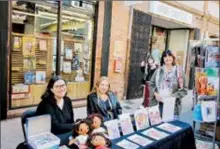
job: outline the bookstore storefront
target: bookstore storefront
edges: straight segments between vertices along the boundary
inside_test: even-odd
[[[56,74],[57,71],[68,83],[68,96],[73,100],[77,100],[86,98],[90,91],[92,55],[92,53],[94,26],[95,4],[91,2],[64,1],[61,8],[61,35],[56,34],[59,29],[58,12],[58,3],[50,1],[35,1],[31,2],[19,1],[12,1],[11,10],[11,32],[10,37],[11,41],[10,58],[10,82],[9,109],[14,109],[33,106],[37,105],[41,100],[41,96],[44,91],[51,76]],[[61,41],[61,48],[57,48],[57,40],[58,36]],[[60,63],[56,64],[58,56],[60,58]],[[60,66],[60,70],[56,70],[58,64]],[[61,49],[58,53],[56,49]]]
[[[151,53],[152,55],[158,63],[159,65],[162,53],[165,49],[169,49],[172,50],[176,57],[176,61],[178,65],[182,66],[185,70],[188,45],[190,30],[192,30],[192,26],[193,15],[185,11],[180,10],[161,2],[157,2],[152,1],[150,4],[149,9],[149,13],[152,17],[152,21],[151,44]]]

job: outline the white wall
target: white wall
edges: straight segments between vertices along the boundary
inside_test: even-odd
[[[213,16],[219,19],[219,4],[218,4],[215,2],[209,1],[208,6],[208,13],[209,13]]]
[[[177,1],[177,2],[188,6],[192,8],[203,12],[204,1]]]

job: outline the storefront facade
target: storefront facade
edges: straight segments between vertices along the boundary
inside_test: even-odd
[[[215,12],[210,12],[213,11],[209,7],[219,12],[219,3],[214,2],[215,8],[209,5],[209,2],[203,1],[192,1],[188,2],[178,1],[173,2],[169,1],[160,2],[154,1],[114,1],[112,4],[112,11],[111,30],[109,54],[108,76],[111,81],[111,89],[118,94],[119,99],[129,99],[140,98],[143,94],[141,86],[141,79],[143,75],[140,69],[140,62],[145,59],[149,53],[153,54],[159,61],[161,52],[165,49],[171,49],[176,55],[177,63],[181,65],[186,72],[188,72],[188,52],[189,40],[196,39],[207,38],[207,32],[209,36],[211,32],[219,33],[219,19]],[[95,81],[99,78],[102,68],[100,63],[102,55],[102,40],[103,24],[104,17],[101,15],[104,10],[105,6],[104,2],[100,2],[99,7],[99,16],[98,31],[96,54],[96,58]],[[117,65],[119,63],[119,72]]]
[[[96,2],[70,1],[59,2],[45,1],[26,1],[12,1],[10,2],[4,2],[5,6],[8,7],[8,11],[5,9],[8,19],[6,29],[8,31],[7,40],[3,45],[8,45],[6,55],[8,59],[5,61],[8,66],[7,77],[7,83],[4,99],[5,102],[1,107],[3,107],[5,112],[2,112],[2,119],[20,114],[24,109],[36,106],[41,100],[41,96],[45,90],[50,77],[54,75],[61,75],[67,82],[68,96],[73,100],[73,105],[78,106],[85,105],[85,99],[89,93],[93,85],[93,68],[94,62],[92,62],[94,51],[94,40],[93,40],[95,32],[95,14],[97,6]]]
[[[40,100],[40,96],[46,87],[47,82],[51,75],[56,74],[62,75],[68,82],[68,95],[73,99],[73,104],[77,106],[86,105],[85,98],[96,81],[103,75],[108,76],[111,82],[111,90],[116,93],[120,100],[127,99],[132,99],[142,97],[141,79],[143,75],[139,68],[141,61],[146,59],[147,55],[151,54],[159,61],[160,55],[164,49],[171,49],[176,55],[178,63],[188,72],[188,41],[191,39],[199,39],[208,37],[219,36],[219,17],[216,12],[216,9],[219,13],[219,3],[215,2],[199,1],[171,1],[158,2],[150,1],[99,1],[96,3],[83,4],[83,2],[76,3],[72,1],[66,2],[62,5],[62,20],[59,28],[58,17],[59,13],[57,4],[49,2],[29,2],[26,7],[21,3],[14,1],[8,7],[9,2],[5,2],[9,10],[5,9],[1,9],[1,15],[5,16],[9,16],[6,20],[4,28],[9,34],[1,40],[3,46],[1,55],[5,65],[1,65],[3,72],[1,78],[1,84],[7,84],[2,92],[1,107],[2,113],[6,113],[4,117],[18,115],[24,111],[26,107],[36,106]],[[5,83],[5,76],[9,76]],[[31,65],[23,65],[27,62]],[[80,67],[82,71],[77,71]],[[79,105],[74,103],[76,100]],[[27,47],[28,51],[23,47]]]

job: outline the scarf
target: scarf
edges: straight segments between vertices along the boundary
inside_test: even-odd
[[[183,88],[183,75],[182,71],[183,73],[181,66],[175,66],[175,72],[177,75],[177,79],[180,90],[181,89]],[[158,68],[158,70],[156,74],[156,85],[157,89],[161,89],[161,87],[162,87],[164,82],[163,82],[162,78],[163,79],[160,75],[161,71],[163,68],[159,67],[161,68]]]

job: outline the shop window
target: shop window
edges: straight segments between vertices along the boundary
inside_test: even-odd
[[[162,53],[165,50],[166,46],[167,34],[167,30],[163,28],[157,27],[153,27],[152,34],[151,42],[152,46],[151,49],[151,53],[158,65],[159,64],[160,66],[160,61]]]
[[[11,37],[12,35],[11,58],[11,93],[10,108],[17,108],[36,105],[41,101],[41,97],[51,76],[55,74],[56,68],[56,62],[57,54],[56,56],[57,25],[57,2],[43,1],[30,2],[20,1],[12,1],[12,30]],[[93,9],[87,10],[83,8],[79,9],[70,5],[64,5],[62,12],[62,30],[61,53],[61,74],[64,79],[68,81],[68,94],[72,100],[73,99],[86,98],[90,88],[90,80],[91,54],[93,27],[93,17],[94,11],[93,5],[90,5]]]

